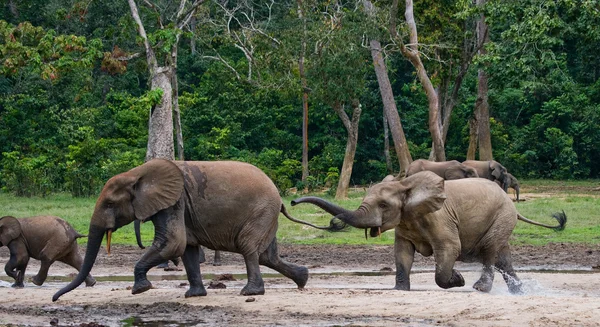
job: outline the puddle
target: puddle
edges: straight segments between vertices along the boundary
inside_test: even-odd
[[[146,319],[138,317],[131,317],[121,321],[121,326],[124,327],[183,327],[194,326],[207,323],[203,320],[191,321],[185,321],[163,320],[156,320]]]

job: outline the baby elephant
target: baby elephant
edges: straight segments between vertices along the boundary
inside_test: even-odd
[[[49,267],[56,261],[66,263],[79,271],[82,264],[82,258],[78,252],[77,238],[86,237],[75,231],[73,227],[61,218],[53,216],[39,216],[17,219],[11,216],[0,217],[0,247],[7,246],[10,252],[10,258],[5,267],[6,274],[16,280],[12,287],[20,288],[24,286],[23,281],[30,257],[41,261],[41,266],[37,275],[32,278],[32,282],[39,286],[43,284],[47,277]],[[89,274],[85,281],[87,286],[93,286],[97,281]]]

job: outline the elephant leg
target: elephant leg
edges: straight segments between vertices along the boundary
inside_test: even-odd
[[[213,266],[221,266],[221,251],[217,250],[216,250],[214,254]]]
[[[182,257],[182,259],[190,286],[190,288],[186,291],[185,296],[186,298],[191,297],[202,296],[206,296],[207,292],[203,284],[201,276],[200,266],[198,262],[199,261],[200,253],[201,249],[197,246],[187,245]]]
[[[260,264],[273,269],[285,276],[293,280],[297,285],[299,289],[303,289],[309,277],[307,268],[302,266],[296,265],[283,260],[279,257],[276,238],[273,238],[273,240],[265,251],[259,257],[259,262]]]
[[[72,251],[66,256],[58,260],[74,268],[78,271],[80,271],[82,266],[83,260],[79,253],[77,249],[75,249]],[[86,287],[91,287],[95,285],[97,281],[93,278],[91,274],[87,274],[89,275],[85,278]]]
[[[446,289],[454,287],[461,287],[465,285],[464,279],[460,273],[456,270],[453,267],[458,256],[451,251],[440,251],[434,253],[436,263],[435,280],[437,285],[442,288]]]
[[[33,283],[38,286],[41,286],[45,281],[47,277],[49,268],[52,264],[55,261],[47,260],[41,260],[41,265],[37,275],[33,276],[31,279],[32,283]]]
[[[394,248],[395,253],[396,275],[396,279],[394,289],[399,290],[410,291],[410,273],[414,259],[415,248],[413,244],[405,239],[400,237],[396,234]]]
[[[492,288],[494,277],[494,271],[492,265],[487,263],[484,263],[482,273],[479,279],[473,286],[473,288],[479,291],[484,292],[490,292]]]
[[[152,244],[136,264],[134,268],[134,284],[132,290],[132,294],[138,294],[146,291],[152,288],[152,284],[147,278],[147,272],[152,268],[167,260],[179,257],[185,252],[186,246],[186,240],[184,218],[184,205],[180,199],[177,205],[168,208],[159,212],[152,217],[151,220],[155,228],[155,236]],[[198,257],[195,258],[197,264]]]
[[[513,268],[511,255],[509,245],[507,244],[498,252],[497,260],[495,265],[496,267],[502,275],[508,287],[510,293],[515,294],[523,294],[522,283],[517,276]]]
[[[11,254],[9,260],[5,266],[5,271],[8,276],[12,277],[15,281],[11,286],[14,288],[24,288],[24,283],[25,271],[30,257],[23,258],[20,260],[15,256]]]
[[[264,283],[260,272],[259,263],[259,256],[257,252],[254,252],[249,254],[243,254],[246,266],[248,279],[247,283],[241,291],[240,294],[245,296],[252,295],[263,295],[265,291],[264,288]]]

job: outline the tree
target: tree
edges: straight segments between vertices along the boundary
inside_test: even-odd
[[[380,41],[374,38],[369,41],[369,42],[374,69],[377,77],[379,89],[383,104],[383,108],[385,117],[384,122],[388,124],[391,132],[400,166],[399,176],[403,176],[412,160],[396,104],[394,98],[393,92],[389,78],[386,65],[384,60]],[[372,20],[376,14],[376,9],[369,0],[363,0],[363,5],[366,13]],[[390,24],[395,32],[395,20],[391,19]],[[395,5],[392,6],[392,13],[394,6],[397,10],[397,0],[394,0]]]
[[[155,12],[159,19],[159,29],[152,37],[161,41],[152,45],[140,16],[135,0],[128,0],[132,16],[138,27],[138,32],[143,41],[146,54],[146,58],[150,79],[150,90],[161,90],[161,101],[150,110],[148,141],[146,160],[155,158],[174,159],[173,124],[173,101],[178,108],[176,69],[177,65],[177,48],[184,27],[188,24],[198,8],[205,0],[196,0],[190,4],[185,0],[181,0],[176,12],[174,21],[165,27],[162,21],[163,14],[156,10],[162,6],[145,1]],[[161,65],[157,59],[157,52],[165,56],[165,62]],[[180,148],[180,153],[183,153],[182,141],[177,141]],[[176,122],[179,127],[180,122]]]

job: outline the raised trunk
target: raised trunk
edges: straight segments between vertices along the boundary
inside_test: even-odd
[[[292,207],[300,203],[311,203],[319,207],[334,216],[331,227],[332,229],[335,224],[333,220],[338,219],[345,223],[357,228],[380,227],[382,223],[380,218],[372,217],[368,216],[368,210],[362,205],[355,211],[351,211],[343,208],[318,197],[308,196],[291,201]]]
[[[103,237],[106,231],[105,228],[94,225],[90,225],[88,236],[88,242],[84,259],[80,271],[73,281],[53,295],[52,302],[56,301],[62,295],[73,290],[83,283],[87,277],[89,275],[97,257]]]

